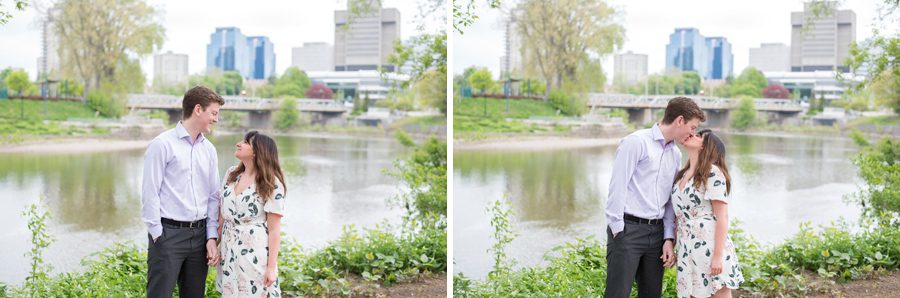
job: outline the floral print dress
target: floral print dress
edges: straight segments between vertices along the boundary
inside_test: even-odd
[[[713,250],[715,246],[715,229],[716,219],[713,213],[711,200],[719,200],[727,203],[725,179],[719,168],[713,165],[707,181],[706,192],[693,187],[693,178],[686,182],[683,190],[678,180],[673,187],[672,200],[675,206],[677,239],[676,245],[677,265],[677,278],[676,289],[679,297],[708,297],[714,294],[723,287],[737,289],[744,280],[739,264],[736,258],[735,248],[730,238],[726,234],[726,241],[723,252],[723,271],[718,275],[713,276],[709,273]]]
[[[281,292],[277,280],[269,287],[264,286],[264,280],[268,259],[268,229],[266,221],[266,213],[283,214],[285,206],[284,189],[283,184],[276,179],[276,183],[274,187],[273,197],[264,203],[261,197],[257,194],[255,183],[251,184],[239,194],[233,191],[242,177],[238,174],[236,182],[227,185],[224,180],[221,192],[222,204],[221,202],[222,218],[218,221],[223,225],[222,236],[219,249],[222,259],[217,270],[216,289],[225,297],[281,297]],[[227,172],[225,180],[236,167],[232,167]]]

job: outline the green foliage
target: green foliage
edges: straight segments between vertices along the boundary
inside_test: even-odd
[[[414,152],[405,160],[395,162],[394,169],[386,172],[387,174],[397,178],[405,191],[391,200],[392,204],[405,209],[406,213],[404,217],[408,224],[416,223],[415,228],[446,225],[447,207],[446,165],[447,159],[446,144],[432,137],[419,147],[414,148]],[[397,135],[405,145],[410,145],[410,140],[403,141],[402,135]]]
[[[468,78],[468,82],[471,87],[479,91],[483,95],[487,91],[494,87],[496,83],[492,78],[490,70],[485,67],[475,70]]]
[[[453,27],[456,32],[460,34],[464,33],[464,28],[473,24],[478,18],[476,11],[476,0],[452,0],[453,10]],[[484,0],[490,8],[499,8],[501,0]]]
[[[570,95],[560,90],[552,90],[549,96],[549,103],[555,108],[559,110],[562,114],[570,116],[579,116],[585,113],[587,108],[586,100],[583,96],[577,95]]]
[[[470,132],[485,133],[504,133],[537,132],[547,131],[546,129],[534,124],[524,124],[520,119],[526,119],[533,116],[546,117],[553,117],[557,116],[555,108],[547,102],[534,100],[511,100],[487,98],[466,98],[457,102],[454,106],[454,132],[466,133]],[[505,118],[512,118],[510,121]]]
[[[568,0],[550,2],[539,0],[523,0],[510,12],[516,21],[515,34],[519,35],[524,49],[535,49],[524,51],[522,57],[528,74],[538,74],[543,81],[548,82],[547,91],[562,88],[568,82],[590,90],[602,86],[599,77],[590,74],[602,73],[596,60],[612,53],[624,43],[625,31],[623,26],[615,20],[620,13],[604,0],[590,0],[586,1]]]
[[[237,111],[220,111],[219,117],[220,123],[219,125],[229,128],[237,128],[242,127],[243,123],[243,119],[246,117],[246,113]],[[167,117],[164,121],[167,121]]]
[[[100,113],[102,116],[116,118],[124,114],[126,109],[125,94],[119,93],[115,93],[101,89],[99,90],[93,90],[88,94],[87,103],[90,108]]]
[[[732,117],[732,127],[742,130],[753,127],[757,123],[756,116],[756,111],[754,101],[754,99],[748,96],[742,96],[739,100],[738,108],[734,110],[734,114]]]
[[[689,95],[698,94],[702,89],[702,79],[695,71],[680,72],[661,75],[655,74],[648,76],[638,83],[627,85],[620,81],[614,82],[614,88],[619,92],[637,95],[648,94],[668,94]]]
[[[275,120],[275,126],[277,129],[285,131],[290,129],[297,125],[299,121],[299,112],[297,109],[297,104],[296,99],[290,98],[282,98],[279,110],[274,114]]]
[[[6,24],[12,17],[12,13],[0,10],[0,25]],[[15,9],[23,12],[28,5],[27,1],[23,0],[14,0],[15,8],[14,6]]]
[[[862,132],[857,129],[853,129],[850,134],[851,139],[859,146],[864,147],[869,145],[869,143],[865,136]]]
[[[188,88],[199,85],[208,87],[221,95],[240,95],[240,93],[243,89],[243,79],[238,71],[229,71],[223,72],[220,70],[214,70],[204,74],[193,75],[189,77],[187,85],[181,85],[168,88],[162,87],[164,92],[174,95],[179,96],[183,95]]]
[[[762,93],[765,88],[769,86],[768,81],[762,73],[753,67],[746,67],[739,76],[720,88],[716,90],[716,95],[725,97],[736,98],[743,96],[748,96],[756,98],[762,97]]]
[[[9,90],[16,92],[16,95],[22,95],[33,86],[29,78],[27,73],[23,70],[15,70],[5,77],[5,83]]]
[[[509,219],[512,213],[508,201],[495,201],[485,209],[491,216],[490,223],[493,229],[493,235],[490,236],[496,241],[488,251],[492,253],[494,258],[494,264],[492,269],[489,273],[489,278],[495,278],[508,273],[512,267],[512,262],[508,257],[505,251],[506,246],[514,240],[516,236],[512,229]]]
[[[296,98],[303,98],[307,89],[311,86],[311,81],[308,77],[307,74],[296,67],[289,67],[282,76],[278,78],[272,91],[274,97],[290,96]]]
[[[107,84],[113,85],[117,92],[142,89],[144,84],[144,79],[140,69],[139,60],[159,49],[164,42],[165,30],[158,20],[162,11],[141,0],[126,1],[78,0],[64,0],[54,3],[51,9],[54,29],[61,44],[66,46],[60,48],[59,54],[64,77],[76,77],[82,81],[87,82],[86,87],[95,89]]]
[[[447,101],[447,90],[446,86],[447,82],[446,74],[438,71],[429,71],[420,77],[420,78],[415,85],[414,90],[423,105],[431,107],[438,110],[443,114],[447,113],[448,106]]]
[[[27,292],[34,293],[40,293],[44,292],[44,285],[49,276],[52,267],[43,260],[43,252],[54,240],[47,230],[47,221],[49,220],[50,214],[43,205],[43,197],[40,204],[30,204],[23,214],[28,220],[27,226],[32,235],[31,238],[31,249],[26,255],[30,257],[30,272],[24,284],[24,288]]]
[[[871,147],[864,147],[860,153],[852,161],[859,169],[858,173],[867,186],[853,197],[861,206],[865,215],[874,216],[885,214],[888,220],[900,217],[900,141],[885,138]]]

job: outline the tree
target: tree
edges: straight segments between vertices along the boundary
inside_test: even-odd
[[[86,96],[90,89],[99,89],[102,81],[115,85],[129,82],[118,73],[123,70],[122,66],[135,65],[139,71],[139,60],[162,46],[165,30],[158,21],[160,14],[158,10],[141,0],[60,0],[51,9],[51,18],[60,43],[66,46],[59,49],[61,64],[65,74],[73,74],[85,83],[84,92]]]
[[[306,98],[321,99],[333,99],[333,93],[325,84],[321,83],[315,83],[305,92]]]
[[[446,74],[436,70],[432,70],[424,75],[416,84],[414,88],[415,93],[425,105],[432,107],[444,114],[447,112],[447,90],[446,86],[447,82],[447,78]]]
[[[282,98],[279,110],[275,114],[275,125],[277,129],[282,130],[288,130],[293,127],[298,123],[299,119],[299,112],[297,109],[297,104],[296,99],[292,98]]]
[[[243,78],[239,72],[234,70],[230,71],[226,71],[222,74],[223,78],[224,95],[240,95],[243,88]]]
[[[5,81],[7,87],[11,90],[16,92],[19,97],[32,86],[27,73],[23,70],[15,70],[10,73],[6,76]]]
[[[0,11],[0,25],[3,25],[7,23],[12,17],[12,13],[1,10]],[[28,4],[25,0],[14,0],[15,8],[15,9],[20,11],[24,11]],[[0,7],[2,7],[2,2],[0,2]]]
[[[893,70],[885,70],[871,81],[868,86],[875,98],[875,105],[891,108],[895,113],[900,114],[900,73],[895,69]]]
[[[786,88],[778,84],[772,84],[764,89],[762,93],[763,93],[763,97],[767,98],[788,99],[791,97],[790,91]]]
[[[481,95],[484,95],[486,90],[492,88],[495,83],[493,79],[490,71],[486,68],[480,68],[470,75],[468,81],[470,86],[475,89],[481,91]]]
[[[732,124],[733,127],[741,130],[752,127],[756,121],[756,111],[754,101],[752,97],[744,96],[739,99],[739,103],[738,108],[734,112]]]
[[[699,93],[701,89],[701,78],[699,74],[695,71],[686,71],[681,73],[682,83],[684,94],[690,95],[694,95]]]
[[[561,88],[565,82],[575,82],[580,79],[576,76],[581,65],[589,59],[599,59],[622,46],[624,39],[624,28],[615,22],[616,11],[601,0],[588,0],[584,1],[572,0],[549,1],[537,0],[524,0],[512,11],[512,17],[517,25],[516,31],[520,36],[524,47],[530,49],[524,53],[523,59],[528,66],[526,72],[539,74],[548,84],[545,94],[549,95],[550,90]]]
[[[273,97],[290,96],[299,98],[304,96],[306,91],[310,86],[311,82],[306,73],[295,67],[289,67],[281,77],[277,81],[273,90]]]

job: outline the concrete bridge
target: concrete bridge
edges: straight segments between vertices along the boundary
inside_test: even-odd
[[[655,121],[653,113],[665,109],[669,100],[675,97],[682,96],[690,98],[696,102],[701,109],[705,112],[707,120],[704,125],[718,127],[730,125],[731,111],[738,107],[739,101],[735,99],[695,95],[641,95],[621,94],[589,93],[588,107],[592,109],[597,108],[616,108],[625,109],[629,115],[629,122],[642,125]],[[799,116],[803,109],[800,104],[790,100],[763,98],[757,98],[753,100],[757,111],[757,117],[771,123],[786,124],[784,123],[798,124],[800,120]]]
[[[270,127],[272,111],[280,109],[280,101],[267,98],[236,96],[222,96],[226,104],[220,109],[249,112],[249,126],[254,127]],[[168,112],[170,124],[181,120],[182,110],[182,96],[147,94],[129,94],[126,107],[130,109],[147,109],[164,110]],[[309,99],[302,98],[296,99],[299,112],[310,114],[314,122],[325,121],[331,118],[339,117],[348,110],[341,102],[329,99]]]

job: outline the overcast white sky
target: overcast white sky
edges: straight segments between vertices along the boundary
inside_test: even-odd
[[[648,70],[651,74],[664,70],[665,48],[670,34],[678,27],[695,27],[705,36],[725,36],[732,45],[735,73],[740,73],[748,64],[749,48],[758,47],[760,43],[780,42],[790,46],[790,12],[803,10],[803,3],[799,0],[760,0],[748,1],[696,0],[670,1],[656,0],[609,0],[612,6],[619,8],[626,32],[626,41],[621,52],[631,51],[648,55]],[[489,67],[496,78],[499,74],[499,57],[503,55],[504,35],[501,10],[484,8],[484,1],[480,1],[479,14],[481,18],[462,35],[453,33],[453,74],[460,74],[467,66]],[[839,9],[849,9],[855,11],[857,20],[856,37],[859,42],[872,35],[871,30],[878,6],[884,0],[844,0]],[[604,60],[603,67],[609,82],[612,80],[613,59],[611,55]],[[511,6],[513,1],[504,1],[504,7]]]
[[[160,52],[172,51],[189,55],[189,74],[200,73],[206,69],[206,47],[215,28],[233,26],[240,28],[243,34],[248,36],[265,35],[273,42],[276,56],[276,72],[280,74],[291,65],[291,48],[301,46],[305,42],[325,42],[334,45],[334,11],[346,9],[346,0],[294,1],[249,1],[227,0],[208,1],[148,0],[150,4],[163,10],[162,23],[166,29],[166,39]],[[13,11],[14,17],[7,25],[0,25],[0,69],[8,67],[25,69],[33,79],[36,73],[37,59],[41,53],[40,29],[34,8],[23,11]],[[417,1],[399,0],[383,0],[384,8],[397,8],[401,13],[401,35],[404,40],[417,34],[417,24],[425,20],[428,30],[433,31],[443,25],[437,18],[421,19]],[[142,69],[152,83],[153,59],[151,55],[142,60]],[[11,1],[1,0],[4,10],[10,9]]]

